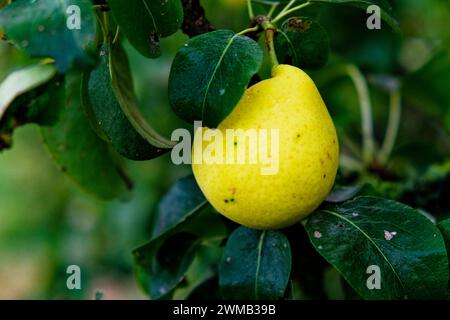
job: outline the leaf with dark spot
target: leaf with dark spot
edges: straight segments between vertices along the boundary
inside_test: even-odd
[[[318,23],[306,17],[294,17],[287,20],[277,34],[275,40],[275,45],[279,60],[284,63],[289,62],[293,65],[302,68],[310,68],[314,69],[319,68],[325,65],[328,59],[329,49],[329,42],[327,33],[323,27]]]

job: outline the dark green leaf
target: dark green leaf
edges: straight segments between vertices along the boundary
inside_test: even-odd
[[[328,206],[312,215],[308,220],[306,228],[311,241],[319,253],[341,273],[358,294],[367,299],[425,299],[442,298],[446,293],[449,274],[447,256],[443,239],[437,227],[429,220],[417,211],[405,205],[394,201],[373,197],[359,197],[353,200],[340,204]],[[368,266],[379,266],[381,274],[380,289],[369,289],[367,284],[374,271],[368,271]]]
[[[219,30],[192,38],[184,46],[179,49],[172,66],[169,82],[169,98],[173,109],[178,116],[188,122],[196,120],[203,120],[205,126],[215,127],[230,113],[239,101],[250,79],[258,70],[262,64],[263,54],[257,43],[248,37],[239,35],[227,30]]]
[[[150,58],[158,57],[161,54],[159,44],[159,37],[166,37],[174,33],[180,28],[183,21],[183,10],[180,0],[141,0],[135,1],[113,0],[109,0],[109,5],[121,31],[125,34],[132,45],[143,55]]]
[[[121,155],[132,160],[148,160],[164,154],[166,150],[152,145],[140,135],[132,125],[123,110],[135,102],[132,80],[130,75],[122,75],[125,82],[121,83],[120,87],[127,91],[128,96],[127,105],[122,106],[116,97],[116,94],[111,85],[109,46],[105,45],[101,47],[100,56],[100,64],[90,75],[86,74],[83,79],[83,105],[89,116],[92,125],[95,131],[101,131],[100,136],[106,136],[108,140]],[[116,63],[123,63],[127,71],[128,69],[128,62],[124,56],[120,54],[121,61],[116,61]]]
[[[96,35],[96,22],[91,2],[82,0],[62,0],[58,1],[50,0],[31,1],[27,0],[16,0],[0,11],[0,30],[19,47],[33,57],[51,57],[55,59],[58,70],[63,73],[73,66],[87,67],[93,65],[95,58],[94,42]],[[80,13],[81,24],[79,29],[69,29],[68,24],[75,13],[69,10],[71,6],[78,6]]]
[[[166,195],[160,201],[156,214],[156,219],[154,224],[153,235],[154,238],[160,236],[166,232],[177,227],[192,216],[198,213],[200,209],[207,205],[206,199],[197,184],[194,177],[191,175],[177,181]]]
[[[244,227],[240,227],[232,233],[227,243],[220,266],[219,273],[219,282],[223,296],[228,299],[278,299],[283,297],[288,284],[291,268],[291,253],[288,239],[281,233],[277,231],[261,231],[250,229]]]
[[[153,146],[157,148],[164,149],[163,152],[173,147],[174,143],[161,136],[150,126],[141,113],[138,104],[137,99],[134,93],[134,87],[130,68],[127,55],[121,46],[118,44],[112,46],[109,54],[109,58],[111,77],[111,84],[115,95],[124,113],[136,131]]]
[[[95,135],[89,124],[81,107],[80,94],[80,76],[69,75],[66,81],[66,101],[53,101],[54,104],[64,104],[64,110],[62,111],[60,121],[54,126],[50,128],[43,128],[42,133],[45,141],[56,163],[60,166],[62,171],[66,173],[85,190],[103,199],[112,199],[118,197],[126,191],[127,185],[124,174],[110,155],[107,145]]]
[[[275,41],[276,51],[280,62],[286,63],[287,61],[291,61],[291,64],[300,68],[309,68],[314,69],[322,67],[327,63],[329,50],[329,42],[327,33],[323,27],[318,22],[306,17],[293,17],[286,21],[276,35]]]
[[[198,237],[189,233],[178,233],[166,239],[158,249],[154,258],[151,263],[150,270],[150,274],[155,275],[151,278],[149,294],[152,299],[156,299],[161,298],[176,287],[183,279],[186,273],[193,261],[199,247],[200,241]]]
[[[200,221],[208,220],[212,213],[206,200],[200,190],[193,176],[189,176],[179,180],[163,198],[158,207],[152,240],[138,248],[133,252],[138,269],[141,269],[149,275],[148,291],[152,299],[162,298],[171,291],[179,284],[186,273],[204,236],[208,236],[208,227],[198,228],[198,224],[194,223],[196,219]],[[212,223],[217,224],[217,220]]]
[[[55,124],[59,119],[60,111],[62,110],[63,106],[58,103],[64,99],[64,92],[63,77],[59,76],[55,76],[47,85],[42,88],[42,93],[35,98],[30,100],[27,108],[23,114],[26,120],[22,120],[21,122],[35,123],[44,126],[50,126]]]
[[[360,185],[348,186],[342,186],[334,185],[333,189],[326,199],[327,202],[336,203],[338,203],[346,201],[352,198],[358,194],[364,186],[363,184],[358,184]]]
[[[450,251],[450,219],[445,219],[447,220],[440,221],[438,224],[438,226],[443,236],[444,240],[446,244],[446,246]]]
[[[450,219],[446,219],[438,223],[438,227],[442,234],[446,245],[447,250],[447,254],[450,258]],[[449,300],[450,298],[450,290],[448,290],[447,293],[447,298],[445,299]],[[449,289],[450,287],[450,279],[449,281]]]
[[[395,31],[399,31],[399,26],[391,5],[387,0],[309,0],[309,2],[337,4],[347,5],[359,8],[366,10],[370,5],[376,5],[380,7],[381,11],[381,18],[387,22]]]

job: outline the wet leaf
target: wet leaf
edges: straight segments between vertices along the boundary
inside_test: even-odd
[[[150,58],[158,57],[161,53],[159,43],[159,38],[169,36],[174,33],[180,28],[183,21],[183,10],[180,0],[143,0],[135,1],[109,0],[109,5],[121,31],[125,34],[132,45],[143,55]]]
[[[59,72],[63,73],[74,67],[91,67],[95,62],[95,41],[97,25],[91,2],[83,0],[62,0],[58,1],[50,0],[31,1],[27,0],[17,0],[0,10],[0,33],[3,31],[8,39],[12,41],[20,48],[32,57],[53,57]],[[72,21],[74,27],[68,28],[69,23],[72,27]],[[77,19],[80,24],[76,25]]]
[[[283,297],[288,284],[291,268],[291,253],[288,239],[280,231],[261,231],[250,229],[244,227],[240,227],[231,234],[226,245],[220,266],[219,273],[219,282],[222,294],[227,299],[278,299]]]
[[[215,127],[232,111],[242,96],[251,78],[258,70],[262,64],[263,54],[261,49],[255,41],[245,36],[238,35],[228,30],[219,30],[192,38],[183,46],[179,49],[172,66],[169,82],[169,97],[172,108],[181,119],[191,123],[196,120],[203,120],[205,126]]]
[[[128,113],[133,112],[138,118],[141,115],[137,109],[132,80],[128,67],[128,61],[121,48],[114,50],[120,51],[120,55],[110,55],[110,47],[107,45],[103,45],[100,51],[100,65],[89,74],[85,74],[82,87],[83,97],[83,104],[93,127],[100,137],[106,138],[121,155],[129,159],[136,160],[149,160],[164,154],[168,149],[162,148],[163,144],[158,142],[156,133],[152,132],[153,145],[138,132],[132,124],[124,110]],[[122,81],[119,86],[120,93],[122,100],[117,98],[117,91],[113,88],[110,70],[111,62],[113,58],[115,65],[122,64],[123,73],[120,76]],[[141,120],[147,127],[145,120]]]
[[[73,179],[79,186],[88,192],[102,199],[112,199],[121,196],[130,187],[129,182],[123,171],[113,159],[106,143],[96,136],[89,124],[82,109],[80,98],[80,76],[76,75],[68,75],[66,86],[66,96],[65,100],[56,102],[64,105],[59,122],[51,128],[42,128],[42,134],[52,156],[63,172]]]
[[[300,68],[309,68],[316,69],[324,66],[328,62],[329,44],[328,35],[324,28],[317,22],[307,17],[293,17],[284,22],[277,34],[275,40],[276,51],[280,62],[286,63],[290,60],[291,64]]]
[[[443,298],[446,293],[449,274],[447,256],[444,241],[437,227],[428,219],[416,210],[403,204],[390,200],[373,197],[359,197],[341,204],[331,205],[319,210],[308,219],[306,227],[309,237],[317,251],[331,264],[337,269],[359,295],[366,299],[435,299]]]

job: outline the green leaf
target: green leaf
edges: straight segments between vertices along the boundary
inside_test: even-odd
[[[239,35],[227,30],[219,30],[192,38],[184,46],[179,49],[172,66],[169,81],[169,97],[172,108],[178,116],[188,122],[196,120],[203,120],[205,126],[215,127],[232,111],[242,96],[251,78],[258,70],[262,64],[263,54],[257,43],[248,37]]]
[[[180,0],[141,0],[135,1],[109,0],[109,5],[121,31],[125,34],[132,45],[143,55],[150,58],[158,57],[161,53],[159,43],[159,38],[169,36],[174,33],[180,28],[183,21],[183,9]]]
[[[447,220],[443,220],[438,223],[438,227],[442,234],[445,242],[448,249],[446,250],[450,250],[450,219],[445,219]]]
[[[37,97],[29,101],[27,108],[22,112],[26,120],[20,120],[20,122],[36,123],[42,126],[50,126],[55,124],[59,119],[60,112],[62,108],[62,105],[55,105],[55,101],[62,101],[64,98],[64,94],[63,77],[57,76],[50,81],[47,85],[38,90],[42,94],[37,93]],[[34,95],[32,91],[30,95]],[[19,97],[18,101],[20,101]]]
[[[209,214],[207,202],[192,175],[179,180],[163,198],[158,207],[153,236],[151,240],[133,251],[137,267],[149,275],[148,291],[152,299],[159,299],[173,291],[182,280],[194,258],[205,229],[192,228],[191,224],[195,218],[202,220]]]
[[[12,73],[0,84],[0,150],[11,147],[13,131],[18,127],[30,123],[37,123],[43,125],[49,125],[54,123],[57,119],[59,112],[59,106],[52,105],[53,101],[58,101],[64,93],[60,87],[61,77],[55,76],[56,70],[55,65],[45,64],[38,64],[40,65],[29,66]]]
[[[357,184],[359,185],[348,186],[344,186],[334,185],[333,189],[326,199],[327,202],[334,203],[338,203],[346,201],[353,198],[354,197],[359,193],[364,186],[364,184]]]
[[[62,0],[58,1],[50,0],[33,1],[25,0],[16,0],[0,11],[0,34],[2,30],[10,40],[32,57],[51,57],[55,59],[58,70],[63,73],[72,67],[88,67],[93,65],[95,61],[95,51],[94,46],[97,25],[91,2],[82,0]],[[74,12],[67,10],[74,5],[80,8],[81,29],[68,29],[68,23],[74,16]]]
[[[112,46],[109,54],[109,58],[112,88],[117,99],[124,113],[136,131],[153,146],[162,149],[171,149],[175,144],[175,143],[159,135],[147,122],[141,113],[138,104],[134,91],[133,80],[127,56],[125,52],[121,46],[118,44]]]
[[[50,64],[38,64],[40,65],[35,65],[18,70],[10,74],[0,85],[0,120],[8,108],[17,97],[49,82],[56,74],[56,69],[54,65]]]
[[[323,66],[328,62],[329,46],[329,42],[328,35],[324,28],[317,22],[307,17],[293,17],[284,22],[281,29],[277,33],[275,40],[276,51],[280,62],[285,63],[290,60],[293,65],[302,68],[308,68],[315,69]]]
[[[450,219],[446,219],[438,223],[438,227],[441,232],[445,242],[448,257],[450,257]],[[446,299],[449,300],[450,298],[450,290],[448,290]],[[449,287],[447,288],[450,288],[450,279],[449,282]]]
[[[63,172],[67,174],[86,191],[102,199],[113,199],[123,194],[128,188],[127,181],[123,172],[118,166],[111,156],[108,149],[107,144],[97,137],[91,128],[82,109],[80,98],[80,76],[76,75],[68,75],[66,81],[66,97],[65,101],[53,101],[54,104],[64,104],[64,109],[61,114],[60,121],[54,126],[50,128],[42,128],[42,134],[45,142],[52,156]]]
[[[231,235],[226,245],[219,270],[219,282],[223,296],[227,299],[278,299],[283,297],[288,284],[291,268],[291,252],[288,239],[280,232],[276,231],[261,231],[250,229],[243,227],[238,227]]]
[[[376,5],[380,7],[381,11],[381,18],[388,23],[391,28],[395,31],[400,31],[398,22],[392,8],[391,4],[386,0],[309,0],[309,2],[314,3],[326,3],[351,6],[364,9],[365,10],[372,5]]]
[[[82,81],[83,105],[91,121],[92,126],[96,132],[100,131],[100,137],[106,136],[108,140],[121,155],[129,159],[136,160],[150,160],[163,154],[169,150],[150,144],[133,126],[127,117],[123,110],[130,107],[135,108],[134,104],[135,100],[131,75],[121,75],[124,82],[120,84],[120,88],[127,93],[128,97],[123,106],[119,103],[111,83],[110,64],[110,49],[108,45],[103,45],[100,51],[100,65],[89,74],[85,74]],[[124,63],[125,72],[129,71],[128,66],[128,62],[124,53],[121,53],[121,61],[116,61],[116,63]]]
[[[442,298],[446,293],[449,274],[447,256],[444,241],[438,229],[431,221],[414,209],[398,202],[374,197],[359,197],[341,204],[327,206],[319,210],[308,219],[306,229],[311,241],[318,252],[339,271],[360,296],[366,299],[425,299]],[[380,289],[369,289],[367,283],[372,281],[369,277],[374,273],[368,270],[368,266],[378,266],[380,270]]]
[[[178,227],[193,216],[197,214],[201,209],[207,205],[207,201],[197,184],[193,176],[190,175],[177,181],[166,195],[161,200],[158,205],[154,226],[153,233],[154,238],[158,237],[169,231]]]
[[[194,259],[200,244],[200,239],[195,235],[188,233],[176,233],[161,244],[151,262],[150,273],[155,276],[151,277],[149,292],[152,299],[157,299],[162,298],[176,287],[183,279]]]

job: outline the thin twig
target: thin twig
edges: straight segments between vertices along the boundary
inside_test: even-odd
[[[255,16],[254,17],[253,5],[252,7],[252,3],[251,1],[253,0],[247,0],[247,5],[248,13],[250,20],[253,20]]]
[[[279,13],[282,14],[291,8],[292,6],[297,0],[292,0],[282,9],[283,10]]]
[[[384,141],[379,153],[378,160],[381,165],[385,165],[388,161],[394,147],[398,132],[400,124],[401,114],[401,89],[396,89],[390,96],[390,110],[388,124]]]
[[[307,2],[300,5],[290,9],[283,12],[283,11],[275,18],[271,21],[274,23],[278,22],[280,20],[286,16],[294,12],[302,9],[312,4],[309,2]]]
[[[260,27],[258,24],[257,26],[245,29],[238,33],[240,35],[246,35],[244,34],[255,32],[259,30],[260,28]]]
[[[277,3],[273,5],[272,5],[270,10],[269,11],[267,15],[270,19],[278,6],[278,3]]]
[[[374,158],[375,146],[373,128],[372,107],[367,82],[363,75],[357,67],[353,65],[349,65],[346,69],[349,76],[354,84],[359,98],[361,113],[362,131],[363,141],[362,145],[364,162],[367,164],[371,164]]]
[[[114,44],[118,41],[120,32],[120,28],[121,27],[117,26],[116,31],[112,44]]]

